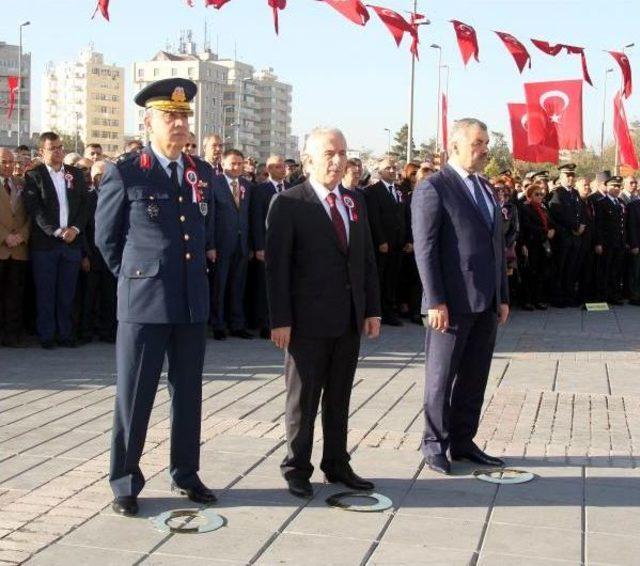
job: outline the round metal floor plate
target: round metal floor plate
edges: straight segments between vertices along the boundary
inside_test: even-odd
[[[474,477],[482,481],[497,484],[519,484],[529,482],[535,478],[535,474],[522,470],[507,468],[497,468],[493,469],[477,470],[473,472]]]
[[[388,509],[393,506],[392,500],[385,496],[377,493],[372,493],[353,491],[337,493],[327,498],[326,501],[328,505],[345,510],[357,512],[380,512]],[[374,503],[370,504],[360,505],[352,504],[348,503],[344,500],[350,498],[363,498],[372,500]]]
[[[206,509],[176,509],[164,512],[150,519],[157,530],[167,533],[184,534],[198,534],[210,532],[217,530],[225,524],[225,519],[213,510],[204,508]],[[187,522],[182,526],[171,526],[168,522],[179,518],[184,518]],[[195,519],[204,520],[205,523],[189,526],[189,521]]]

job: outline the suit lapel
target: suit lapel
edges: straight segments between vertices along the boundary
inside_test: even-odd
[[[337,248],[343,253],[345,253],[341,246],[332,221],[314,189],[311,185],[309,181],[305,181],[304,186],[306,199],[314,205],[315,213],[316,217],[318,217],[318,223],[322,226],[325,231],[329,233]]]
[[[43,195],[43,197],[45,193],[49,193],[48,197],[50,202],[54,204],[52,212],[55,214],[56,218],[59,216],[60,206],[58,195],[46,165],[42,164],[39,171],[41,179]]]
[[[458,193],[462,193],[463,197],[470,203],[474,215],[485,229],[490,230],[479,209],[466,184],[454,169],[449,165],[447,165],[443,172],[450,185],[456,189]],[[495,230],[497,219],[497,212],[495,203],[495,199],[493,208],[494,212],[493,219],[493,232]]]

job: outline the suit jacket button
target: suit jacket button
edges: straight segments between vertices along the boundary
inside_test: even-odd
[[[137,276],[141,276],[142,275],[142,271],[140,270],[136,270],[136,272],[135,272]]]
[[[184,215],[181,215],[179,218],[181,222],[185,222],[186,219]]]
[[[189,234],[184,234],[184,239],[185,241],[189,241],[190,237]]]
[[[183,197],[181,196],[178,197],[178,202],[182,203],[183,201]]]
[[[185,259],[188,260],[192,259],[191,258],[191,255],[188,251],[185,255]]]

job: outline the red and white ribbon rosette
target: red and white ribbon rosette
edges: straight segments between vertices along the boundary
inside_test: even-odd
[[[343,198],[343,203],[347,209],[349,218],[351,222],[357,223],[359,218],[357,206],[354,200],[350,196],[346,195]]]
[[[74,179],[73,175],[70,173],[65,173],[64,177],[66,184],[66,188],[70,190],[73,189],[73,185]]]
[[[192,189],[192,203],[200,203],[203,197],[201,189],[199,185],[199,179],[196,170],[192,168],[188,168],[185,173],[185,179]]]

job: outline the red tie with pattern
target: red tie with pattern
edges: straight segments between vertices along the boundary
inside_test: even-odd
[[[342,250],[346,252],[347,250],[347,237],[346,230],[343,219],[338,210],[336,204],[336,198],[333,193],[329,193],[326,198],[330,208],[331,219]]]

